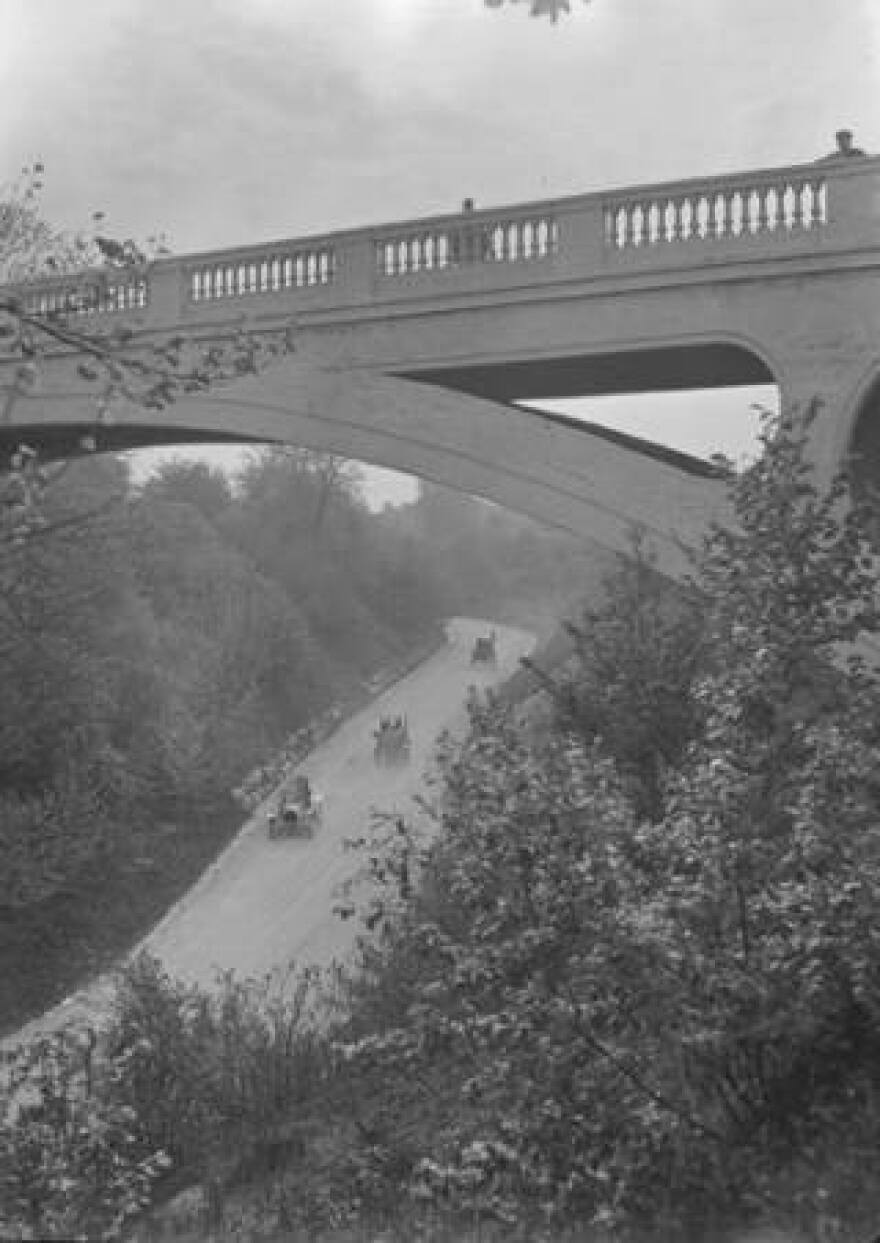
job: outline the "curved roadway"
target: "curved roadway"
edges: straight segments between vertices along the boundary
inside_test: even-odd
[[[485,687],[510,675],[535,644],[531,633],[498,626],[498,667],[470,666],[472,640],[491,624],[457,618],[447,626],[448,643],[437,653],[350,718],[300,766],[324,800],[323,822],[313,838],[269,840],[266,831],[266,803],[251,817],[227,849],[138,946],[156,955],[171,975],[201,986],[212,985],[219,970],[233,970],[238,976],[263,976],[290,965],[325,965],[346,955],[361,928],[357,919],[343,921],[332,912],[342,883],[360,869],[360,856],[344,849],[344,841],[369,829],[371,810],[411,813],[438,735],[444,730],[461,733],[467,724],[465,701],[469,685]],[[113,994],[112,977],[103,977],[3,1042],[10,1045],[62,1026],[99,1022]],[[379,715],[407,715],[413,742],[411,764],[399,769],[379,769],[374,765],[372,732]]]

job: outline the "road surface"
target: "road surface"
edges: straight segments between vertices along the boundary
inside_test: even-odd
[[[156,955],[171,975],[197,985],[211,986],[219,970],[232,970],[239,976],[264,976],[289,965],[325,965],[346,955],[360,929],[358,920],[341,921],[333,912],[341,884],[362,866],[357,854],[344,849],[343,841],[369,830],[371,809],[411,814],[414,796],[424,789],[423,775],[430,762],[437,737],[444,729],[460,734],[466,726],[465,700],[468,686],[486,687],[510,675],[534,645],[532,634],[499,626],[497,668],[470,665],[471,644],[491,623],[456,618],[447,627],[448,642],[441,650],[349,719],[299,767],[324,801],[323,822],[313,838],[267,839],[265,803],[188,893],[167,914],[139,946]],[[99,1022],[108,1008],[113,989],[112,979],[106,976],[31,1023],[3,1044],[10,1045],[65,1026]],[[399,768],[378,768],[374,765],[372,732],[379,715],[407,715],[413,744],[410,765]]]

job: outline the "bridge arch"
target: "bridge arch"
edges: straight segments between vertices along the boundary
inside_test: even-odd
[[[0,439],[14,435],[58,454],[69,452],[83,434],[93,434],[107,451],[192,440],[289,443],[402,471],[493,501],[550,525],[616,549],[626,548],[633,523],[643,527],[656,546],[661,565],[671,573],[684,572],[682,545],[695,545],[723,502],[724,488],[717,472],[695,459],[642,446],[631,438],[603,435],[600,429],[427,383],[356,369],[316,367],[293,354],[258,375],[238,379],[207,395],[185,397],[148,420],[138,406],[119,405],[110,424],[97,427],[90,396],[65,384],[20,402],[14,427],[0,429]]]

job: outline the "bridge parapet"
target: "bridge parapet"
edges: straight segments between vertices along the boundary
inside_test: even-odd
[[[771,255],[775,244],[784,255],[813,249],[820,245],[874,243],[880,238],[880,161],[876,158],[853,158],[737,174],[636,187],[606,195],[602,206],[605,250],[626,257],[675,256],[677,262],[702,261],[710,250],[730,258]]]
[[[699,269],[710,258],[732,264],[880,244],[880,157],[863,157],[671,182],[476,212],[467,199],[463,212],[369,228],[169,258],[137,270],[106,269],[36,281],[15,290],[32,314],[130,317],[133,327],[156,330],[203,321],[206,325],[228,319],[233,303],[239,311],[260,305],[269,317],[314,309],[323,312],[429,298],[439,293],[465,295],[551,285],[562,280],[608,279],[623,270],[647,268]]]

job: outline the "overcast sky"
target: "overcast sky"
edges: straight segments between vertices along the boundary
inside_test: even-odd
[[[177,252],[308,233],[457,209],[465,195],[487,205],[601,189],[615,185],[811,160],[831,149],[836,128],[851,127],[860,146],[880,151],[880,0],[591,0],[571,0],[572,14],[555,25],[527,16],[527,3],[487,10],[481,0],[0,0],[0,77],[4,86],[0,131],[0,181],[13,179],[21,165],[40,159],[46,164],[45,212],[53,223],[76,228],[100,208],[113,234],[143,238],[162,231]],[[686,400],[625,407],[623,424],[702,453],[717,447],[740,452],[736,437],[749,421],[743,393],[714,404],[712,418],[696,419]]]

